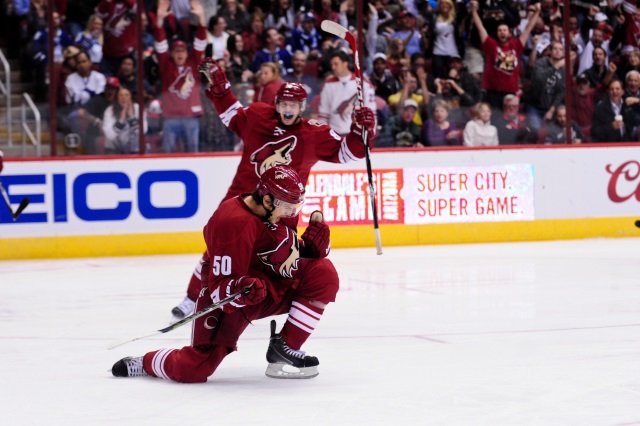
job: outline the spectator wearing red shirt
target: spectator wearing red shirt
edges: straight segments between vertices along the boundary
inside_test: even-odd
[[[478,1],[472,0],[471,7],[473,20],[478,32],[485,57],[484,72],[482,78],[482,87],[486,92],[486,100],[493,108],[500,109],[504,98],[508,93],[515,94],[519,89],[519,77],[521,65],[520,60],[526,43],[540,13],[540,3],[528,7],[528,21],[527,25],[518,39],[513,38],[511,29],[505,24],[498,24],[496,39],[492,38],[487,32],[478,13]]]
[[[115,75],[123,58],[132,55],[136,47],[137,41],[135,19],[137,9],[136,4],[136,0],[102,0],[96,7],[95,11],[97,16],[103,20],[104,24],[104,34],[103,57],[100,69],[107,76]]]
[[[265,103],[271,105],[275,105],[275,99],[278,91],[285,81],[281,78],[277,64],[270,62],[261,64],[260,75],[261,84],[256,101]]]
[[[183,139],[185,144],[184,150],[190,152],[197,152],[199,139],[199,117],[204,113],[200,96],[200,78],[197,70],[206,46],[206,31],[204,19],[204,9],[198,0],[191,0],[191,12],[198,17],[198,25],[192,49],[190,53],[185,42],[178,40],[172,43],[170,52],[163,25],[165,19],[169,14],[169,0],[159,0],[158,4],[154,37],[156,41],[155,45],[162,82],[163,114],[163,151],[168,153],[176,150],[178,139]]]

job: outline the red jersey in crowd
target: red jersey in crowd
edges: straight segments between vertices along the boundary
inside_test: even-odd
[[[175,64],[170,55],[169,46],[164,29],[155,27],[155,48],[158,59],[162,84],[163,116],[170,118],[183,118],[199,116],[203,114],[203,109],[200,96],[200,79],[198,71],[198,66],[202,60],[206,44],[206,27],[198,26],[196,32],[194,43],[185,64],[179,67]]]
[[[482,45],[482,49],[485,55],[485,59],[484,72],[482,80],[482,89],[502,92],[515,93],[519,91],[519,84],[520,58],[523,52],[523,46],[519,39],[512,37],[505,45],[501,45],[493,38],[487,37]]]
[[[116,57],[122,57],[133,53],[137,45],[135,20],[136,6],[136,0],[114,0],[110,1],[102,0],[95,9],[96,15],[102,19],[104,23],[104,36],[103,53],[106,58]]]

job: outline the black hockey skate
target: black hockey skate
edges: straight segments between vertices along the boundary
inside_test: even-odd
[[[318,359],[313,356],[306,356],[305,352],[291,349],[280,335],[275,333],[276,325],[276,320],[271,320],[271,334],[270,343],[267,352],[266,357],[269,364],[265,373],[268,377],[286,379],[302,379],[313,378],[319,374],[317,367],[319,363]]]
[[[149,376],[149,374],[144,371],[143,366],[143,361],[142,357],[125,357],[114,364],[112,368],[112,372],[113,376],[120,377],[134,377]]]

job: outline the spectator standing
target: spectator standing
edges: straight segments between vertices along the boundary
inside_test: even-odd
[[[326,79],[323,89],[320,94],[319,115],[319,120],[328,124],[340,135],[347,135],[350,131],[352,122],[351,117],[352,113],[357,102],[357,89],[355,75],[349,68],[349,56],[343,51],[337,51],[331,57],[331,64],[333,75]],[[375,96],[375,92],[368,79],[363,78],[363,88],[364,106],[370,108],[375,114],[376,109]]]
[[[227,42],[227,50],[229,53],[229,59],[226,68],[227,76],[232,85],[247,83],[252,79],[253,73],[249,68],[250,64],[250,60],[246,52],[245,47],[244,40],[240,34],[235,34],[230,36]]]
[[[139,105],[133,102],[133,97],[131,92],[128,88],[121,86],[117,93],[115,102],[107,108],[104,114],[103,125],[103,129],[105,137],[105,153],[110,154],[130,154],[139,152],[139,133],[140,129],[139,116]],[[143,134],[147,131],[146,111],[143,115]]]
[[[407,11],[402,11],[397,14],[398,30],[391,35],[392,41],[395,37],[401,39],[406,47],[406,51],[410,57],[414,53],[422,53],[421,44],[421,34],[416,28],[416,20],[414,15]]]
[[[464,52],[462,40],[459,29],[459,23],[455,9],[454,3],[450,0],[438,0],[436,9],[429,23],[428,45],[429,47],[425,55],[432,58],[431,70],[433,75],[437,78],[441,78],[446,77],[447,65],[450,58],[455,57],[461,57]]]
[[[301,51],[305,53],[310,60],[315,60],[319,57],[321,39],[320,35],[315,26],[315,16],[312,12],[307,12],[302,15],[300,24],[291,32],[290,45],[292,52]]]
[[[548,122],[552,120],[557,106],[564,103],[566,87],[564,77],[565,72],[564,47],[562,43],[558,41],[553,41],[551,45],[550,55],[536,60],[534,66],[531,78],[531,84],[526,93],[526,111],[529,124],[536,130],[542,127],[543,120]]]
[[[601,47],[594,47],[592,50],[592,54],[593,62],[591,66],[582,73],[589,79],[590,85],[603,95],[611,81],[615,78],[617,67],[613,61],[607,65],[607,55],[606,50]]]
[[[206,45],[206,29],[204,25],[204,11],[198,0],[191,0],[192,11],[199,19],[192,51],[188,52],[186,42],[178,40],[173,42],[169,53],[169,45],[165,35],[163,23],[169,12],[169,0],[159,0],[156,17],[155,36],[156,43],[155,48],[161,70],[163,110],[163,151],[167,153],[176,151],[177,142],[181,137],[184,141],[184,150],[190,152],[198,152],[199,130],[199,117],[204,113],[200,97],[200,86],[197,68],[202,58]]]
[[[48,27],[45,26],[34,35],[32,43],[33,63],[36,84],[34,97],[36,101],[43,102],[47,97],[47,84],[46,74],[48,67],[48,40],[49,38]],[[64,59],[63,50],[72,45],[73,41],[70,35],[60,27],[61,22],[59,13],[53,11],[53,23],[55,34],[53,39],[54,43],[53,53],[54,57],[53,61],[56,66],[54,73],[58,71]]]
[[[458,129],[455,123],[448,120],[449,111],[446,102],[439,100],[435,100],[432,105],[433,109],[432,118],[428,119],[423,126],[422,131],[422,146],[457,146],[462,145],[462,131]]]
[[[402,110],[387,121],[382,131],[375,141],[376,147],[412,147],[417,145],[422,146],[421,141],[421,128],[414,122],[414,117],[418,109],[418,104],[409,98],[404,104]]]
[[[225,18],[219,15],[215,15],[210,19],[208,27],[207,37],[207,41],[211,48],[210,56],[217,60],[224,58],[225,51],[229,37],[229,35],[226,31],[226,23]],[[207,49],[209,49],[208,45]],[[209,50],[207,50],[208,54]]]
[[[596,95],[596,89],[590,86],[589,79],[585,74],[582,74],[577,77],[573,92],[573,112],[575,122],[577,123],[586,140],[591,140],[591,129],[593,113],[597,102]]]
[[[89,17],[85,30],[77,35],[75,39],[75,45],[76,45],[89,54],[92,63],[97,66],[101,63],[103,55],[103,45],[104,41],[103,32],[103,20],[98,16],[94,14]]]
[[[400,91],[401,87],[398,81],[390,71],[387,66],[387,56],[383,53],[376,53],[373,58],[373,72],[371,76],[371,81],[375,88],[375,93],[387,103],[390,96]]]
[[[123,58],[132,55],[136,47],[136,34],[135,17],[137,8],[136,4],[136,0],[102,0],[97,6],[95,11],[97,16],[103,20],[104,24],[104,33],[103,60],[101,66],[102,72],[110,76],[116,73]]]
[[[491,124],[490,120],[491,116],[491,108],[489,104],[484,102],[480,102],[472,109],[473,115],[473,119],[466,124],[463,134],[463,144],[468,147],[489,146],[496,146],[499,144],[497,128]]]
[[[250,17],[249,16],[244,8],[244,5],[239,5],[237,0],[225,0],[223,4],[222,8],[219,12],[224,17],[227,24],[227,32],[231,35],[242,34],[249,26]]]
[[[478,13],[478,1],[472,0],[471,5],[472,15],[475,26],[477,28],[485,57],[485,62],[482,80],[482,87],[486,92],[486,100],[492,107],[501,108],[504,96],[510,93],[515,95],[519,90],[519,77],[521,65],[520,60],[526,43],[540,12],[540,4],[533,5],[528,15],[529,20],[520,37],[516,39],[512,37],[512,29],[504,23],[499,25],[497,29],[497,38],[495,39],[488,34]]]
[[[606,97],[597,103],[592,117],[591,138],[593,142],[622,142],[631,140],[625,121],[628,108],[625,104],[622,98],[624,91],[622,84],[619,80],[613,80],[609,85]]]

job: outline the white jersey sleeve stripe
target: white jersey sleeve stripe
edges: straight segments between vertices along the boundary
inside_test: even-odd
[[[154,47],[157,53],[166,53],[168,50],[168,44],[167,40],[162,40],[162,41],[154,43]]]
[[[207,40],[204,40],[196,38],[194,41],[193,46],[194,49],[198,51],[204,51],[206,47],[207,43]]]
[[[237,101],[227,109],[224,113],[220,114],[220,117],[224,125],[228,127],[231,120],[237,113],[238,109],[242,108],[242,104],[238,101]]]
[[[344,137],[341,142],[341,146],[339,152],[339,159],[341,163],[347,163],[355,161],[359,160],[358,159],[357,157],[353,155],[348,146],[346,139],[346,137]]]
[[[312,317],[308,315],[303,312],[292,307],[289,312],[289,319],[297,322],[304,325],[299,327],[302,328],[310,332],[314,330],[317,325],[319,320]]]

